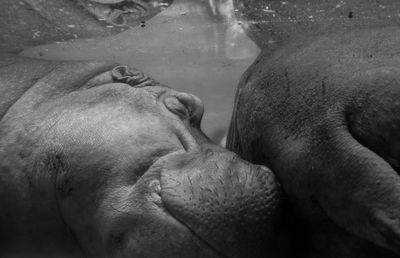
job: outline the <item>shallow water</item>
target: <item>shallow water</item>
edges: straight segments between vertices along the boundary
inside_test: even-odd
[[[169,85],[178,90],[193,93],[201,98],[205,105],[205,113],[202,126],[203,130],[215,140],[219,141],[227,130],[233,106],[233,101],[236,88],[241,75],[260,51],[251,40],[247,38],[235,18],[232,4],[232,0],[224,0],[220,1],[212,0],[203,1],[199,0],[176,0],[170,7],[141,26],[132,29],[110,38],[90,40],[78,40],[26,49],[22,55],[34,57],[69,60],[86,59],[101,59],[112,60],[138,68],[163,83]],[[222,4],[215,6],[217,2]]]

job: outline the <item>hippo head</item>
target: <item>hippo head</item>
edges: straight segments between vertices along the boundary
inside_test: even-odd
[[[97,257],[110,256],[157,257],[217,257],[221,256],[238,257],[251,255],[253,258],[266,253],[273,254],[278,241],[275,237],[281,220],[280,211],[283,207],[282,194],[279,186],[273,175],[267,168],[250,164],[238,158],[235,154],[213,144],[199,129],[204,107],[198,98],[190,94],[179,92],[158,83],[134,69],[101,62],[89,62],[73,63],[65,62],[48,73],[24,94],[6,113],[1,124],[1,140],[2,167],[4,171],[13,168],[13,173],[27,193],[25,201],[39,204],[50,198],[59,211],[59,215],[86,255]],[[28,212],[31,219],[40,222],[43,212],[37,214],[37,205],[34,210],[18,211],[22,213]]]

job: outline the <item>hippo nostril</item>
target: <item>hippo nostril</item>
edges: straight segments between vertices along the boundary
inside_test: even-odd
[[[189,113],[189,121],[194,125],[198,127],[200,127],[201,120],[204,112],[204,106],[201,100],[197,97],[191,94],[185,93],[177,93],[176,98],[184,105],[185,105]]]

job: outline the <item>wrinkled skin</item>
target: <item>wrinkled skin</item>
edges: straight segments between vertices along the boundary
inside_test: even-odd
[[[294,215],[301,229],[302,255],[308,257],[400,257],[400,56],[397,49],[400,43],[397,13],[400,9],[400,1],[324,1],[314,0],[265,1],[246,1],[236,0],[236,7],[249,36],[262,48],[262,53],[243,76],[238,87],[235,103],[235,108],[228,137],[228,147],[250,162],[266,165],[276,174],[295,211]]]
[[[284,232],[287,224],[284,214],[285,204],[280,186],[269,169],[247,163],[234,154],[212,143],[200,130],[203,106],[200,100],[193,95],[176,91],[153,80],[136,69],[104,61],[53,61],[33,59],[0,52],[0,257],[250,257],[276,257],[287,244]],[[6,42],[6,46],[19,45],[15,42]]]

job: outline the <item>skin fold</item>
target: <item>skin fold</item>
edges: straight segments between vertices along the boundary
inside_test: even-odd
[[[133,68],[106,61],[56,61],[27,58],[5,52],[17,51],[20,47],[68,38],[68,32],[76,33],[73,27],[68,27],[67,32],[58,30],[48,11],[54,8],[72,11],[70,17],[61,17],[59,24],[72,17],[78,18],[80,24],[78,37],[107,36],[109,32],[102,21],[86,22],[89,16],[81,15],[73,1],[56,1],[20,1],[24,7],[16,10],[17,3],[3,2],[1,19],[9,21],[4,13],[22,15],[20,19],[11,19],[14,23],[0,29],[5,32],[12,27],[14,35],[7,38],[3,33],[0,58],[0,257],[250,257],[281,257],[283,250],[291,244],[286,232],[290,224],[286,203],[281,187],[273,173],[267,167],[253,165],[241,159],[235,154],[214,144],[200,130],[203,108],[202,102],[191,94],[175,91]],[[30,31],[38,26],[35,19],[40,16],[50,23],[40,29],[45,36],[32,40]],[[31,12],[32,22],[28,23],[24,12]],[[45,12],[41,7],[45,2],[49,4]],[[27,3],[36,4],[25,9]]]
[[[294,210],[293,216],[299,227],[301,255],[305,257],[400,257],[400,190],[399,163],[400,95],[399,80],[400,58],[397,50],[400,43],[397,12],[400,8],[399,1],[305,1],[246,1],[236,0],[235,4],[242,23],[248,34],[262,49],[261,54],[243,76],[238,87],[233,115],[226,146],[248,161],[268,166],[276,174]]]

